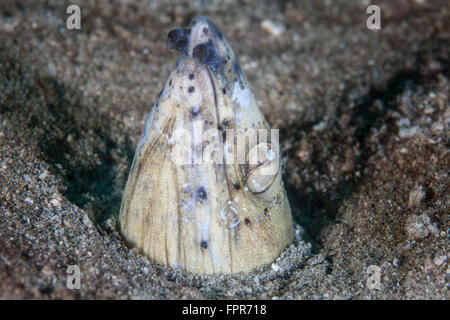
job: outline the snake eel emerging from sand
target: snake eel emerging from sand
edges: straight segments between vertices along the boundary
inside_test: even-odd
[[[130,245],[136,247],[153,261],[169,266],[181,268],[189,272],[205,274],[248,271],[273,261],[293,239],[293,231],[291,211],[281,177],[277,131],[271,129],[258,107],[230,43],[214,23],[206,17],[197,17],[187,29],[176,28],[168,33],[167,48],[181,52],[178,59],[149,115],[143,134],[138,144],[123,197],[119,219],[121,232]]]

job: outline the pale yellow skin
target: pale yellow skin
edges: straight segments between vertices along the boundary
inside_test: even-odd
[[[223,35],[218,36],[218,29],[207,18],[199,17],[191,25],[189,42],[184,53],[171,73],[157,102],[153,107],[137,149],[124,194],[119,218],[121,231],[126,241],[154,261],[168,266],[179,267],[193,273],[204,274],[247,271],[272,262],[293,239],[293,232],[291,212],[282,181],[280,168],[273,176],[261,178],[254,165],[230,163],[224,158],[224,164],[217,163],[179,164],[174,161],[173,150],[177,145],[190,144],[186,137],[173,134],[181,127],[193,134],[195,125],[202,127],[203,131],[219,128],[221,133],[227,129],[271,129],[257,106],[231,47]],[[219,71],[207,64],[200,63],[192,54],[193,47],[211,39],[222,57],[228,56]],[[203,145],[216,145],[224,149],[222,135],[218,134],[216,138],[207,139]],[[255,186],[248,188],[249,176],[262,184],[260,192],[253,193]],[[257,141],[249,142],[247,153],[256,145]],[[202,31],[206,28],[210,31],[206,34]],[[188,91],[193,86],[194,92]]]

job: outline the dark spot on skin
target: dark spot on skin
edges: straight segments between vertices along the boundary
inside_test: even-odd
[[[197,192],[197,196],[200,201],[205,201],[207,198],[207,193],[205,189],[203,188],[205,187],[200,187]]]
[[[172,80],[170,78],[169,82],[169,86],[173,85],[172,84]]]
[[[199,106],[194,106],[196,107],[192,107],[190,112],[192,116],[192,117],[196,117],[200,112],[201,111]]]
[[[191,27],[192,27],[198,23],[200,22],[206,24],[208,28],[208,32],[213,36],[216,35],[220,38],[224,36],[219,33],[221,33],[218,27],[208,18],[204,16],[199,16],[201,17],[196,18],[191,25]]]
[[[245,218],[244,222],[247,226],[248,225],[250,224],[250,220],[247,218]]]
[[[218,125],[218,129],[221,133],[222,131],[222,142],[225,143],[226,139],[226,131],[224,131],[222,126],[220,125]]]
[[[233,185],[236,190],[239,190],[240,188],[240,184],[238,183],[234,183],[234,185]]]
[[[190,29],[175,28],[170,31],[167,38],[166,45],[168,49],[173,49],[181,52],[186,51],[189,40]]]
[[[188,93],[192,93],[196,90],[195,89],[194,87],[189,87],[188,91],[190,92]]]
[[[189,77],[190,80],[193,80],[194,78],[194,74],[190,74]]]
[[[202,240],[201,243],[201,248],[202,250],[206,250],[208,247],[208,242],[206,240]]]
[[[223,94],[226,94],[226,88],[223,88],[222,91]]]

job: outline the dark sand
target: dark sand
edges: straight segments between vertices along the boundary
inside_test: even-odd
[[[448,127],[450,123],[449,95],[450,11],[447,1],[381,1],[382,29],[374,32],[366,28],[366,1],[282,1],[271,5],[269,1],[245,1],[246,5],[234,5],[229,1],[197,1],[159,6],[155,1],[108,1],[82,1],[82,31],[68,31],[65,26],[65,6],[58,0],[48,1],[2,1],[0,15],[0,298],[43,298],[220,299],[224,298],[277,299],[448,299],[449,259],[450,163]],[[261,109],[274,128],[280,128],[285,167],[284,179],[297,227],[297,239],[274,264],[248,274],[215,276],[194,276],[153,264],[125,245],[116,226],[121,197],[136,144],[150,109],[178,55],[165,49],[166,36],[171,27],[187,25],[198,14],[207,15],[218,25],[231,41]],[[66,289],[66,267],[75,264],[81,268],[81,290]],[[379,289],[369,289],[367,268],[372,265],[379,266],[381,274]],[[260,27],[264,18],[281,23],[286,28],[279,37]]]

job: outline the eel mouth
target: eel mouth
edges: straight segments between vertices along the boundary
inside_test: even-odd
[[[216,113],[217,119],[217,123],[221,123],[219,121],[219,114],[217,97],[216,86],[214,79],[214,78],[210,69],[207,65],[204,65],[205,68],[208,74],[209,79],[211,83],[213,90],[214,97],[214,101]]]

